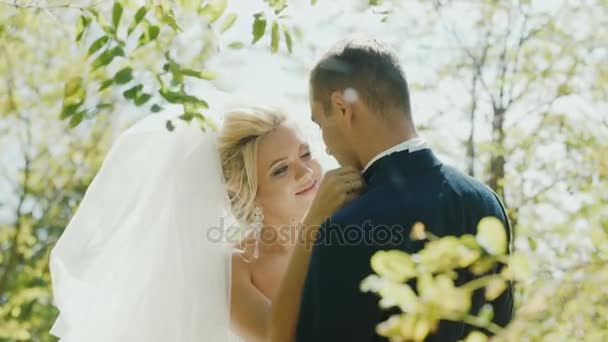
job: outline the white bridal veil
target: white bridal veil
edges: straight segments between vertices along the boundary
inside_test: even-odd
[[[150,116],[123,133],[112,147],[99,172],[89,187],[81,204],[51,254],[50,264],[54,297],[60,314],[51,332],[65,342],[119,342],[126,341],[165,342],[223,341],[232,340],[229,336],[229,294],[231,245],[222,241],[221,228],[233,221],[230,214],[214,133],[204,132],[198,127],[174,120],[175,128],[171,133],[165,128],[166,119],[159,116]]]

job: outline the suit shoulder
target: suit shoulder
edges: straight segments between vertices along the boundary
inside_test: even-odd
[[[494,197],[494,191],[488,186],[479,180],[451,166],[443,164],[441,168],[441,171],[446,181],[454,191],[464,195],[474,193],[484,195],[484,197]]]

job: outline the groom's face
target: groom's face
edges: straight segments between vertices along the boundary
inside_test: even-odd
[[[339,109],[332,105],[328,106],[324,106],[321,102],[311,99],[310,103],[311,109],[311,120],[318,125],[322,132],[322,136],[326,147],[326,152],[334,157],[341,166],[356,166],[357,159],[352,150],[351,146],[348,142],[346,128],[338,117],[339,115]]]

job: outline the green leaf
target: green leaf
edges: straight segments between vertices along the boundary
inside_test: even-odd
[[[488,341],[488,337],[483,333],[477,330],[474,330],[469,333],[467,337],[463,340],[461,341],[466,342],[486,342]]]
[[[537,243],[535,239],[529,236],[527,237],[529,246],[532,251],[536,251],[537,247]]]
[[[177,118],[180,118],[182,120],[187,121],[185,122],[190,122],[192,119],[193,118],[192,113],[184,113]]]
[[[137,24],[144,18],[147,13],[149,9],[148,7],[144,5],[145,6],[140,7],[136,13],[134,17],[134,22]]]
[[[136,106],[140,106],[144,104],[150,100],[151,96],[152,95],[144,93],[142,94],[141,94],[135,98],[134,102]]]
[[[184,93],[165,90],[160,90],[159,92],[162,97],[169,102],[172,103],[176,104],[181,103],[182,95]]]
[[[79,125],[82,121],[86,112],[85,111],[81,111],[77,113],[73,115],[72,114],[69,124],[70,128],[73,128]]]
[[[279,41],[280,39],[279,26],[277,22],[272,23],[271,36],[271,49],[273,53],[277,53],[279,49]]]
[[[162,97],[169,102],[175,104],[184,104],[189,103],[204,108],[208,108],[208,103],[205,101],[194,96],[186,94],[182,91],[178,91],[160,90],[159,92]]]
[[[227,5],[227,0],[214,0],[206,4],[199,12],[201,14],[208,17],[210,23],[214,23],[222,16],[226,9]]]
[[[74,104],[64,105],[60,114],[60,119],[63,120],[73,115],[77,111],[81,104],[79,102],[78,104]]]
[[[172,120],[167,120],[166,123],[166,127],[169,131],[173,131],[175,128],[172,122],[170,121]]]
[[[107,36],[102,36],[93,42],[90,46],[88,52],[88,56],[90,56],[96,52],[100,49],[109,41],[109,37]]]
[[[311,0],[311,4],[312,6],[316,5],[316,4],[318,0]]]
[[[529,261],[527,257],[520,253],[515,253],[509,257],[508,264],[508,270],[510,274],[512,279],[517,280],[527,280],[532,274],[532,269]]]
[[[476,236],[477,241],[489,254],[496,255],[504,255],[507,251],[507,236],[503,225],[501,221],[494,217],[486,217],[481,219],[478,225],[478,230]]]
[[[110,50],[110,55],[111,53],[112,57],[124,57],[125,55],[125,53],[122,47],[120,46],[116,46]]]
[[[80,16],[80,20],[78,22],[76,32],[76,36],[75,40],[76,42],[80,42],[85,31],[89,26],[91,22],[91,19],[85,16]]]
[[[184,74],[181,69],[181,66],[172,59],[168,52],[164,54],[167,59],[168,63],[167,63],[163,66],[163,70],[165,71],[169,71],[172,75],[172,82],[174,85],[178,85],[183,83],[183,78]],[[191,70],[191,72],[195,72],[193,71]]]
[[[198,108],[201,109],[201,108],[206,109],[210,108],[209,107],[208,103],[204,100],[196,97],[194,96],[189,96],[185,99],[189,102],[195,105],[197,109]]]
[[[86,97],[86,90],[83,85],[83,77],[77,76],[71,79],[65,84],[64,89],[64,95],[62,111],[59,118],[64,119],[71,116],[75,114],[75,113],[84,102]]]
[[[162,22],[170,26],[173,30],[177,32],[181,32],[183,31],[181,27],[178,24],[172,9],[171,8],[168,12],[164,10],[161,19]]]
[[[161,105],[155,104],[151,106],[150,110],[154,113],[160,112],[162,109]]]
[[[83,82],[83,78],[79,76],[77,76],[72,78],[67,82],[66,83],[64,87],[64,98],[67,98],[72,97],[78,95],[81,90],[82,90]]]
[[[112,29],[108,24],[105,18],[105,16],[98,11],[93,8],[89,8],[87,9],[95,18],[96,22],[104,31],[108,33],[112,33]]]
[[[138,47],[140,47],[144,45],[157,38],[160,32],[160,28],[157,26],[150,26],[140,37],[138,43]]]
[[[289,52],[290,53],[294,52],[293,51],[293,43],[291,35],[287,27],[283,27],[283,29],[286,45]]]
[[[568,95],[572,94],[573,91],[571,87],[566,83],[562,83],[558,88],[557,96],[568,96]]]
[[[115,83],[120,85],[125,84],[131,81],[133,78],[132,71],[134,70],[130,67],[125,67],[119,71],[115,74],[114,79]]]
[[[231,13],[226,17],[220,27],[220,32],[223,33],[225,32],[233,26],[237,18],[237,14],[233,13]]]
[[[104,81],[103,81],[100,86],[99,91],[101,91],[107,88],[113,84],[114,84],[114,79],[109,79]]]
[[[138,9],[138,10],[134,16],[134,18],[132,22],[129,27],[127,34],[130,35],[135,29],[138,24],[143,20],[149,9],[147,6],[143,6]]]
[[[260,40],[263,36],[266,30],[266,27],[267,23],[266,18],[261,14],[259,13],[254,16],[255,17],[252,30],[253,36],[252,44],[254,44]]]
[[[125,56],[124,51],[120,46],[116,46],[116,47],[106,51],[98,56],[93,62],[92,65],[93,70],[95,70],[100,67],[107,65],[112,62],[113,59],[118,56]]]
[[[490,280],[486,286],[485,291],[485,298],[490,301],[492,301],[499,297],[504,291],[507,287],[507,285],[508,285],[504,279],[500,278],[495,278]]]
[[[139,85],[134,86],[123,92],[123,96],[127,99],[134,99],[143,88],[143,85],[139,84]]]
[[[106,109],[112,108],[114,106],[110,103],[99,103],[96,107],[97,110]]]
[[[216,79],[217,75],[217,74],[211,71],[205,70],[197,71],[199,70],[187,69],[182,69],[181,72],[184,75],[206,80],[212,80]]]
[[[240,42],[236,41],[238,42],[233,42],[228,45],[229,48],[234,49],[242,49],[245,45],[244,43]]]
[[[209,108],[207,102],[201,99],[195,98],[190,98],[191,102],[185,102],[183,105],[184,111],[187,112],[194,113],[202,111]]]
[[[285,0],[274,0],[276,1],[272,1],[271,5],[274,7],[274,11],[276,15],[280,14],[286,7],[287,9],[287,4]]]
[[[491,304],[485,304],[481,309],[478,315],[483,322],[487,322],[488,323],[492,321],[494,317],[494,312],[493,308]]]
[[[191,120],[195,118],[196,118],[200,120],[204,120],[204,118],[202,114],[195,112],[186,112],[179,116],[180,120],[181,119],[187,122],[193,121]]]
[[[122,5],[117,1],[115,1],[113,6],[112,15],[112,21],[114,29],[117,30],[121,17],[122,17],[123,9]]]
[[[156,39],[158,36],[160,32],[160,28],[158,26],[152,25],[154,26],[150,26],[148,30],[149,35],[149,39],[152,40]]]
[[[416,265],[409,254],[399,250],[392,250],[388,251],[379,251],[373,255],[370,261],[372,269],[380,276],[384,277],[396,282],[404,282],[416,276],[417,274]]]

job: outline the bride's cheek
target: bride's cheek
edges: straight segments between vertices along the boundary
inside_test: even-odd
[[[322,177],[322,172],[323,172],[322,168],[320,164],[317,160],[314,160],[313,165],[313,170],[315,178],[315,179],[320,180]]]

